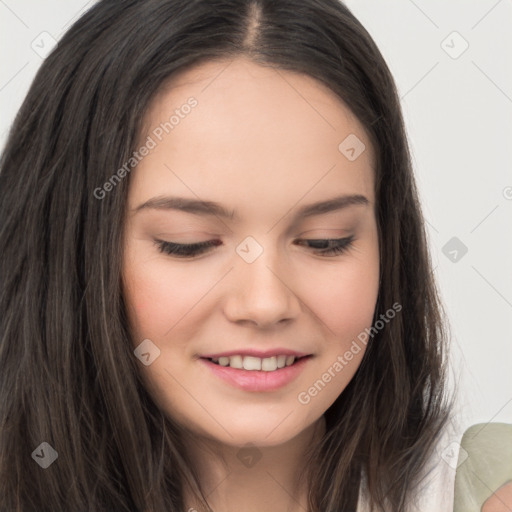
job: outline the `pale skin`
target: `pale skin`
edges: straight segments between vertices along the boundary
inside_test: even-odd
[[[308,390],[372,323],[379,286],[379,244],[375,212],[374,179],[375,154],[363,126],[333,92],[309,76],[266,68],[242,58],[203,64],[179,76],[154,99],[143,123],[142,141],[192,96],[199,103],[156,146],[131,173],[123,261],[123,286],[135,347],[148,338],[161,352],[150,366],[140,366],[148,389],[161,410],[185,427],[190,437],[185,442],[212,510],[226,512],[297,512],[307,510],[306,487],[296,488],[306,449],[324,432],[323,414],[345,388],[361,362],[366,346],[360,343],[361,350],[306,404],[298,402],[298,393]],[[199,359],[201,354],[248,348],[263,350],[277,347],[291,349],[312,355],[297,378],[278,390],[261,392],[243,391],[219,379]],[[213,201],[236,214],[234,218],[186,212],[168,208],[140,208],[149,199],[164,196]],[[197,256],[185,258],[160,252],[155,239],[185,244],[216,240],[220,243]],[[350,195],[360,195],[368,200],[304,218],[295,217],[302,206]],[[339,239],[352,236],[353,240],[343,253],[326,256],[300,240]],[[352,133],[367,147],[353,162],[340,152],[338,145]],[[235,249],[250,235],[264,251],[250,264]],[[239,450],[249,443],[255,446],[261,458],[250,467],[242,463]],[[198,505],[191,493],[186,491],[187,509]]]
[[[512,481],[509,481],[501,487],[486,500],[481,509],[481,512],[509,512],[512,508]]]

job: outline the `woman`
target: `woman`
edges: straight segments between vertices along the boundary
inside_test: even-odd
[[[224,1],[151,0],[118,2],[100,1],[68,31],[41,67],[12,128],[1,162],[2,315],[1,363],[1,471],[2,510],[279,511],[395,510],[449,510],[454,473],[438,456],[452,405],[445,392],[446,334],[427,249],[423,222],[394,81],[374,42],[348,9],[336,0]],[[428,479],[433,464],[446,475]]]

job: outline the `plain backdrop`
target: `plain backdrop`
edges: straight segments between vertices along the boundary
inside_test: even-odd
[[[437,278],[451,327],[451,383],[460,382],[459,416],[462,427],[491,421],[512,423],[512,67],[512,2],[508,0],[385,0],[348,0],[347,4],[376,41],[395,78],[400,95],[413,155],[415,170],[428,227],[429,242]],[[0,113],[0,148],[4,145],[9,128],[46,53],[79,16],[96,2],[81,0],[0,0]]]

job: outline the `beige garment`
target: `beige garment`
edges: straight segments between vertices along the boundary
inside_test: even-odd
[[[512,424],[491,422],[473,425],[465,431],[461,444],[461,448],[455,484],[455,503],[454,512],[480,512],[484,503],[494,495],[497,510],[512,510],[510,491],[503,493],[503,487],[512,482]]]

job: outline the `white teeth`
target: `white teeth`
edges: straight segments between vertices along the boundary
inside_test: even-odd
[[[242,356],[238,355],[237,355],[230,357],[230,365],[232,368],[241,369],[244,367],[243,364],[243,360]]]
[[[286,364],[286,360],[287,356],[285,355],[280,355],[278,356],[277,357],[277,367],[279,368],[283,368]]]
[[[283,355],[273,356],[266,358],[261,358],[250,356],[235,355],[228,357],[224,356],[217,358],[212,358],[212,361],[220,365],[225,367],[229,366],[236,369],[255,370],[260,370],[269,372],[289,366],[295,362],[296,358],[295,356],[289,356]]]
[[[273,357],[262,359],[262,363],[261,366],[262,370],[267,371],[273,371],[277,369],[277,361],[276,356],[271,356]]]
[[[243,368],[246,370],[261,370],[262,362],[263,361],[259,358],[250,356],[245,356],[243,359]]]

